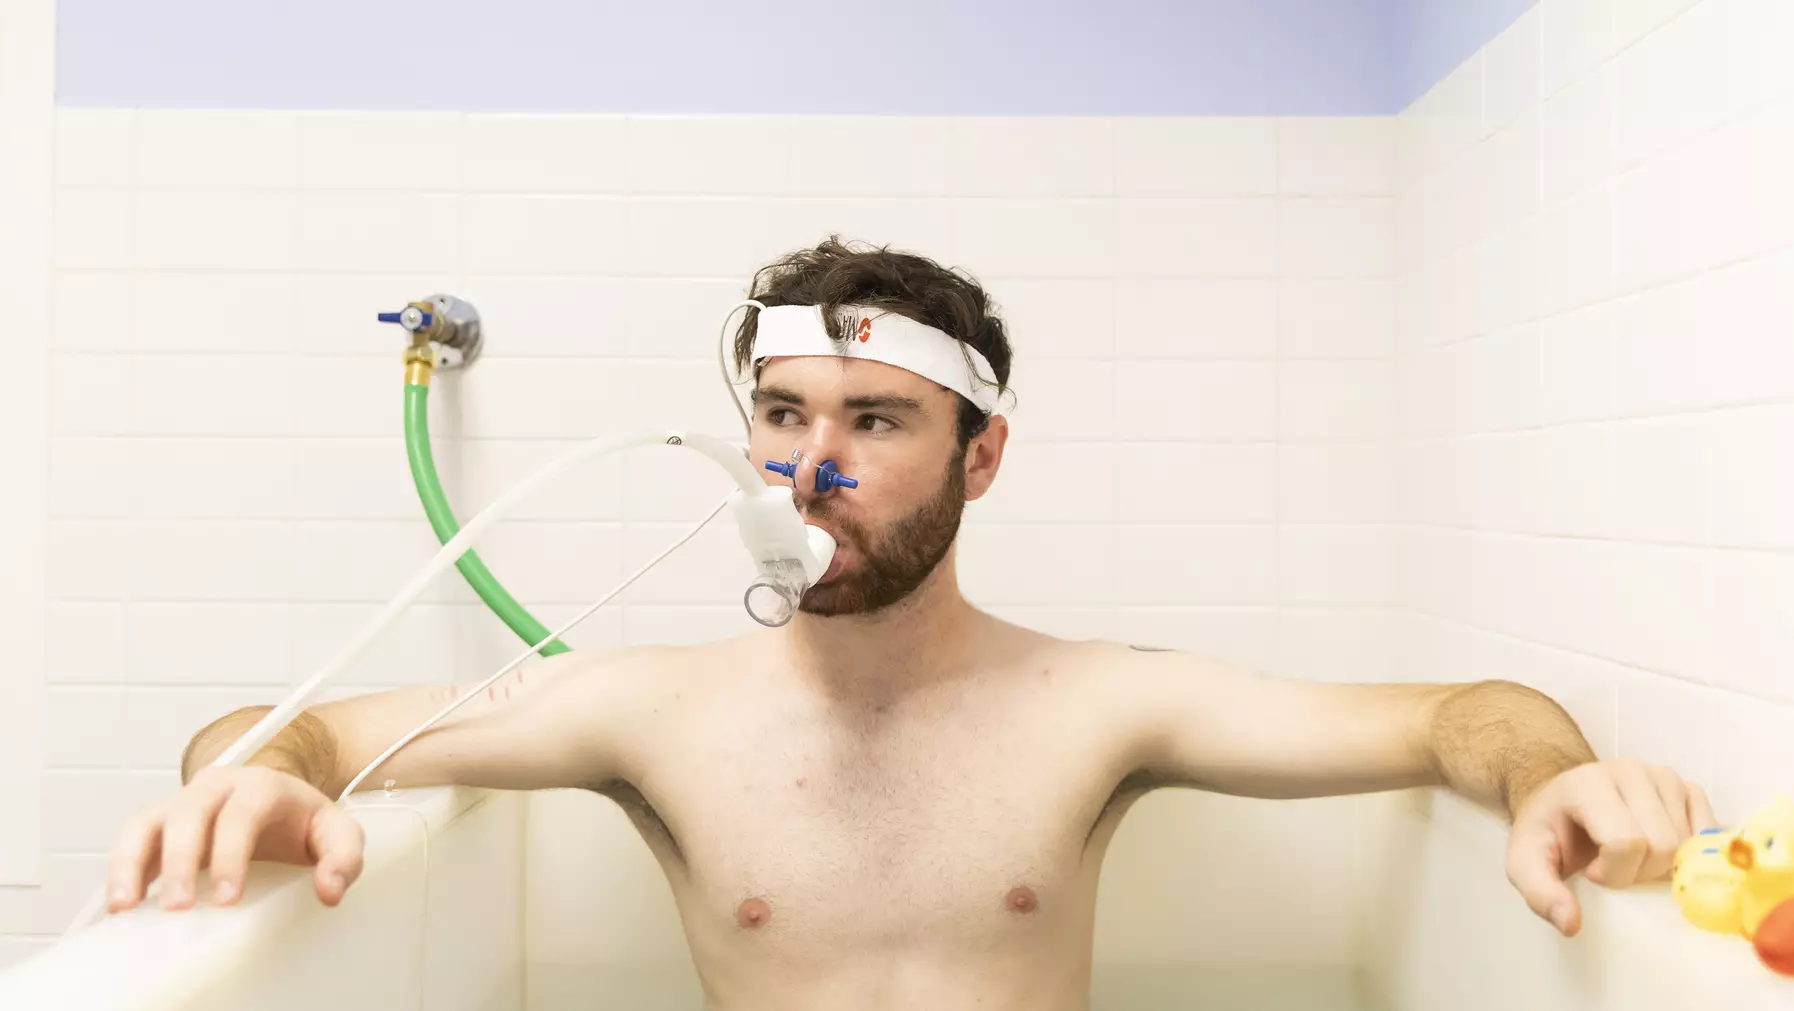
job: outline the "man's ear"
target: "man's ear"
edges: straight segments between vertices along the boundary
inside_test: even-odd
[[[999,415],[991,418],[985,430],[969,442],[964,462],[965,472],[965,490],[967,502],[977,500],[987,493],[998,473],[1009,433],[1006,417]]]

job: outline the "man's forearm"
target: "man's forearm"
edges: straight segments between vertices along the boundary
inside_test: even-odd
[[[1532,793],[1565,770],[1596,760],[1594,752],[1572,718],[1558,704],[1540,692],[1512,682],[1487,681],[1442,688],[1430,719],[1431,757],[1438,775],[1449,788],[1484,806],[1513,815]]]
[[[287,772],[328,793],[337,770],[337,741],[328,724],[311,712],[304,712],[250,758],[246,764],[269,767]],[[195,773],[213,760],[271,710],[272,706],[252,706],[236,710],[216,720],[195,734],[183,753],[181,765],[183,783],[189,782]]]

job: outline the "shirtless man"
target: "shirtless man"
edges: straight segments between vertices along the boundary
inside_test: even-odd
[[[814,493],[812,471],[797,476],[799,509],[840,541],[835,561],[789,625],[703,646],[571,653],[532,662],[397,754],[369,781],[527,789],[578,787],[606,794],[625,808],[668,877],[711,1008],[1078,1010],[1087,1007],[1097,878],[1107,844],[1130,805],[1155,788],[1179,786],[1239,795],[1288,798],[1443,785],[1511,819],[1507,875],[1529,906],[1567,936],[1579,928],[1580,910],[1564,879],[1578,872],[1609,888],[1663,875],[1682,839],[1715,821],[1703,793],[1669,769],[1629,759],[1599,762],[1571,719],[1547,697],[1514,683],[1345,685],[1269,678],[1184,653],[1057,639],[1001,621],[966,602],[956,584],[954,544],[963,507],[993,485],[1009,428],[948,382],[875,359],[804,354],[756,355],[754,309],[737,340],[737,362],[756,371],[751,460],[833,460],[861,486]],[[400,689],[315,706],[240,769],[205,765],[267,710],[233,712],[197,733],[183,759],[183,789],[134,818],[119,836],[110,865],[110,909],[131,908],[158,874],[165,909],[192,906],[200,867],[209,865],[215,903],[235,901],[252,858],[314,865],[318,899],[336,905],[361,869],[361,830],[332,800],[356,771],[463,688]],[[1006,334],[977,285],[920,257],[846,248],[831,240],[759,272],[753,290],[766,306],[865,304],[938,327],[937,338],[1002,384],[1011,366]],[[835,339],[857,340],[855,312]]]

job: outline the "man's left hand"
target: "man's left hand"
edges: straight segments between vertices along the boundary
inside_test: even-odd
[[[1662,877],[1671,869],[1677,847],[1692,834],[1718,824],[1704,791],[1668,767],[1646,764],[1633,758],[1587,763],[1564,771],[1517,803],[1506,858],[1508,878],[1535,913],[1552,923],[1564,936],[1573,936],[1580,928],[1581,910],[1566,880],[1582,870],[1592,882],[1615,889]]]

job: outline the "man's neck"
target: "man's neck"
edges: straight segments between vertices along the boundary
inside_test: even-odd
[[[951,551],[921,585],[901,602],[874,614],[824,617],[800,612],[788,627],[787,641],[800,675],[830,698],[846,701],[884,702],[965,674],[982,614],[961,595]]]

